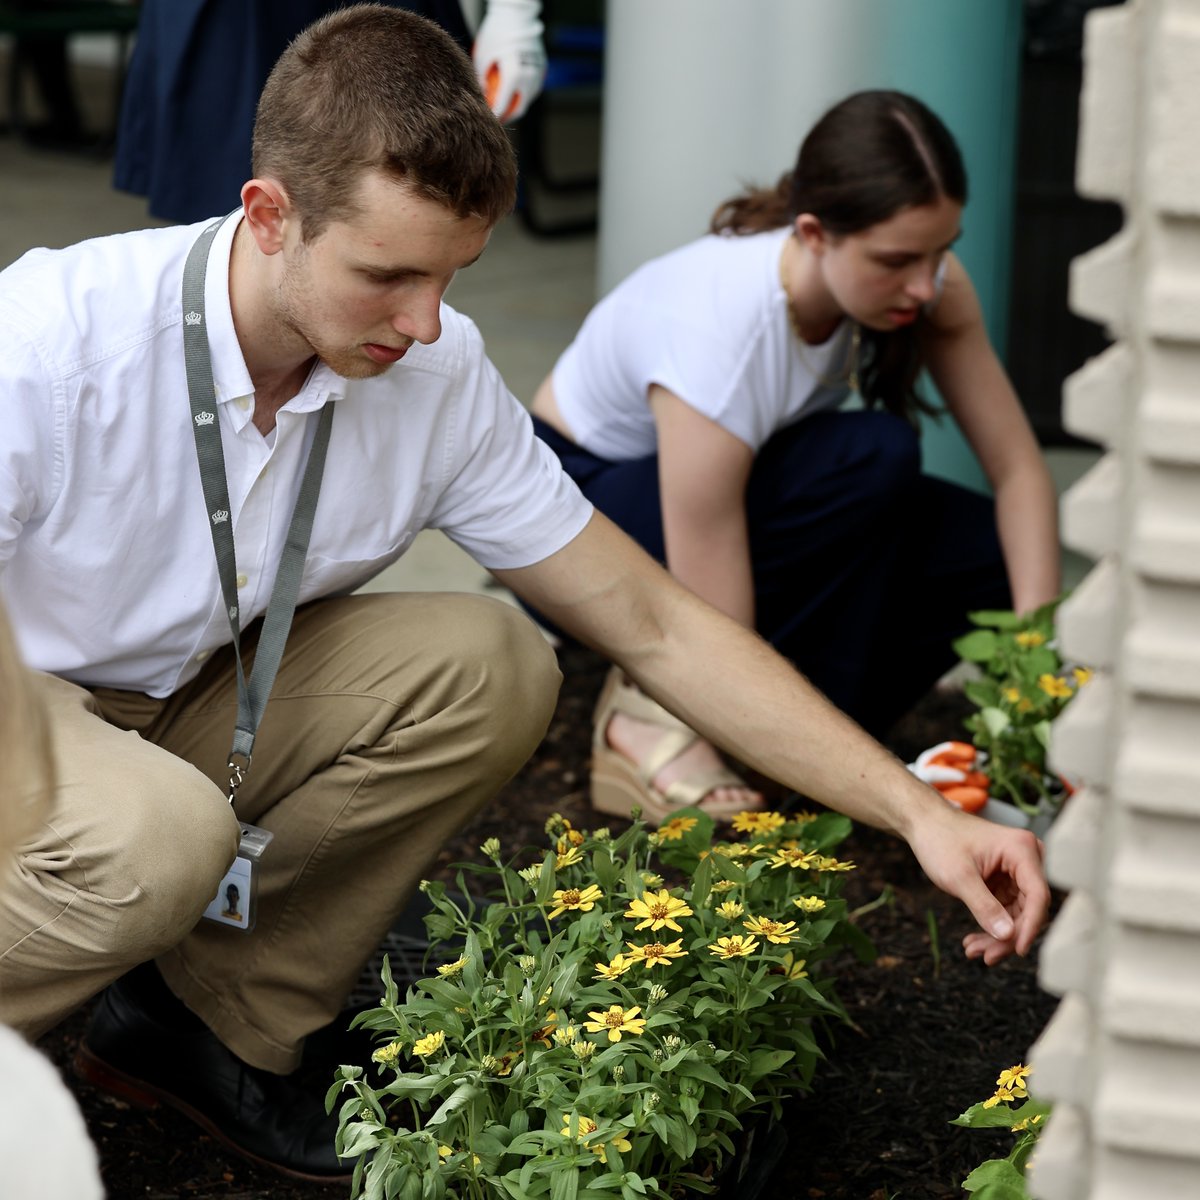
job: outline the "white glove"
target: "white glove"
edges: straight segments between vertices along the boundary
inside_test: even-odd
[[[933,785],[941,783],[963,783],[966,779],[966,770],[957,768],[948,764],[947,758],[954,758],[953,754],[947,754],[955,745],[966,745],[962,743],[954,743],[946,741],[938,744],[922,752],[913,763],[907,764],[910,771],[924,782]],[[970,759],[963,753],[960,759],[966,767],[974,764],[973,747]],[[930,760],[941,760],[936,762]]]
[[[968,812],[978,812],[988,801],[989,780],[981,769],[988,757],[970,744],[958,741],[945,741],[922,752],[913,763],[908,764],[908,770],[942,794],[945,799]]]
[[[506,122],[519,118],[540,91],[546,72],[546,56],[542,41],[543,25],[539,18],[541,0],[489,0],[485,16],[481,22],[473,45],[473,62],[488,104],[497,117]]]

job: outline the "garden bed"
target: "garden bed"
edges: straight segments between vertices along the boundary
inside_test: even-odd
[[[860,866],[846,878],[845,894],[852,908],[873,902],[886,890],[891,899],[862,916],[861,924],[880,952],[874,964],[860,965],[847,955],[837,970],[838,992],[856,1027],[838,1029],[828,1060],[818,1067],[813,1095],[792,1104],[786,1114],[787,1149],[762,1197],[837,1200],[945,1200],[962,1196],[957,1183],[985,1157],[1006,1152],[1010,1138],[950,1126],[946,1122],[992,1091],[997,1070],[1023,1059],[1056,1004],[1036,987],[1035,955],[990,969],[964,959],[958,942],[971,925],[963,909],[928,884],[902,842],[862,828],[838,852]],[[329,1200],[347,1195],[346,1187],[292,1183],[230,1155],[170,1109],[144,1113],[76,1081],[66,1069],[99,1150],[109,1200]],[[506,848],[544,843],[543,823],[559,810],[578,827],[618,823],[596,820],[585,799],[591,706],[606,670],[598,656],[572,648],[560,655],[565,679],[556,718],[539,752],[468,832],[445,850],[443,864],[478,856],[478,847],[488,836],[500,837]],[[959,696],[932,693],[893,731],[887,742],[906,760],[941,739],[962,736],[961,722],[971,707]],[[312,1040],[313,1087],[323,1089],[330,1079],[329,1058],[365,1064],[370,1047],[330,1037]],[[87,1019],[82,1012],[43,1039],[42,1046],[61,1067],[68,1064]]]

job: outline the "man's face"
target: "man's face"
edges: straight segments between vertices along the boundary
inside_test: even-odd
[[[298,334],[327,365],[344,378],[363,379],[381,375],[399,360],[414,341],[428,345],[440,336],[439,304],[457,270],[474,262],[486,246],[492,228],[478,218],[460,218],[436,202],[417,196],[403,184],[374,171],[364,175],[357,192],[358,213],[349,219],[331,222],[317,238],[304,245],[294,223],[286,238],[276,298],[278,319],[288,328]]]

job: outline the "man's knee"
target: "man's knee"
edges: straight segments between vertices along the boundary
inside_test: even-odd
[[[135,836],[127,866],[142,898],[132,914],[130,933],[142,940],[152,955],[169,948],[189,932],[217,891],[218,885],[236,855],[240,826],[232,809],[211,782],[197,772],[176,790],[164,796]],[[186,773],[194,770],[181,761]]]
[[[22,859],[25,869],[38,875],[47,900],[91,914],[98,941],[139,961],[168,949],[190,930],[211,898],[237,850],[238,822],[216,787],[190,765],[160,752],[152,773],[145,774],[132,767],[117,786],[97,779],[88,805],[81,808],[80,797],[73,797],[69,806],[56,807],[40,839]]]
[[[472,598],[459,614],[460,622],[453,642],[455,665],[462,674],[461,683],[469,689],[475,699],[487,707],[489,730],[487,754],[494,758],[494,769],[516,772],[543,737],[553,715],[561,679],[555,653],[535,623],[511,605],[487,598]]]

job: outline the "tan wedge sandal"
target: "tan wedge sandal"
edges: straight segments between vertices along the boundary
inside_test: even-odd
[[[628,818],[634,805],[641,807],[645,823],[655,827],[670,819],[677,809],[700,805],[706,796],[719,787],[747,788],[747,783],[726,767],[711,769],[675,781],[661,791],[652,782],[659,771],[699,740],[701,736],[630,683],[618,667],[611,668],[595,708],[591,771],[591,803],[599,812]],[[617,712],[661,728],[663,734],[642,763],[635,764],[607,743],[607,731],[610,720]],[[705,811],[717,821],[728,821],[748,806],[705,807]]]

